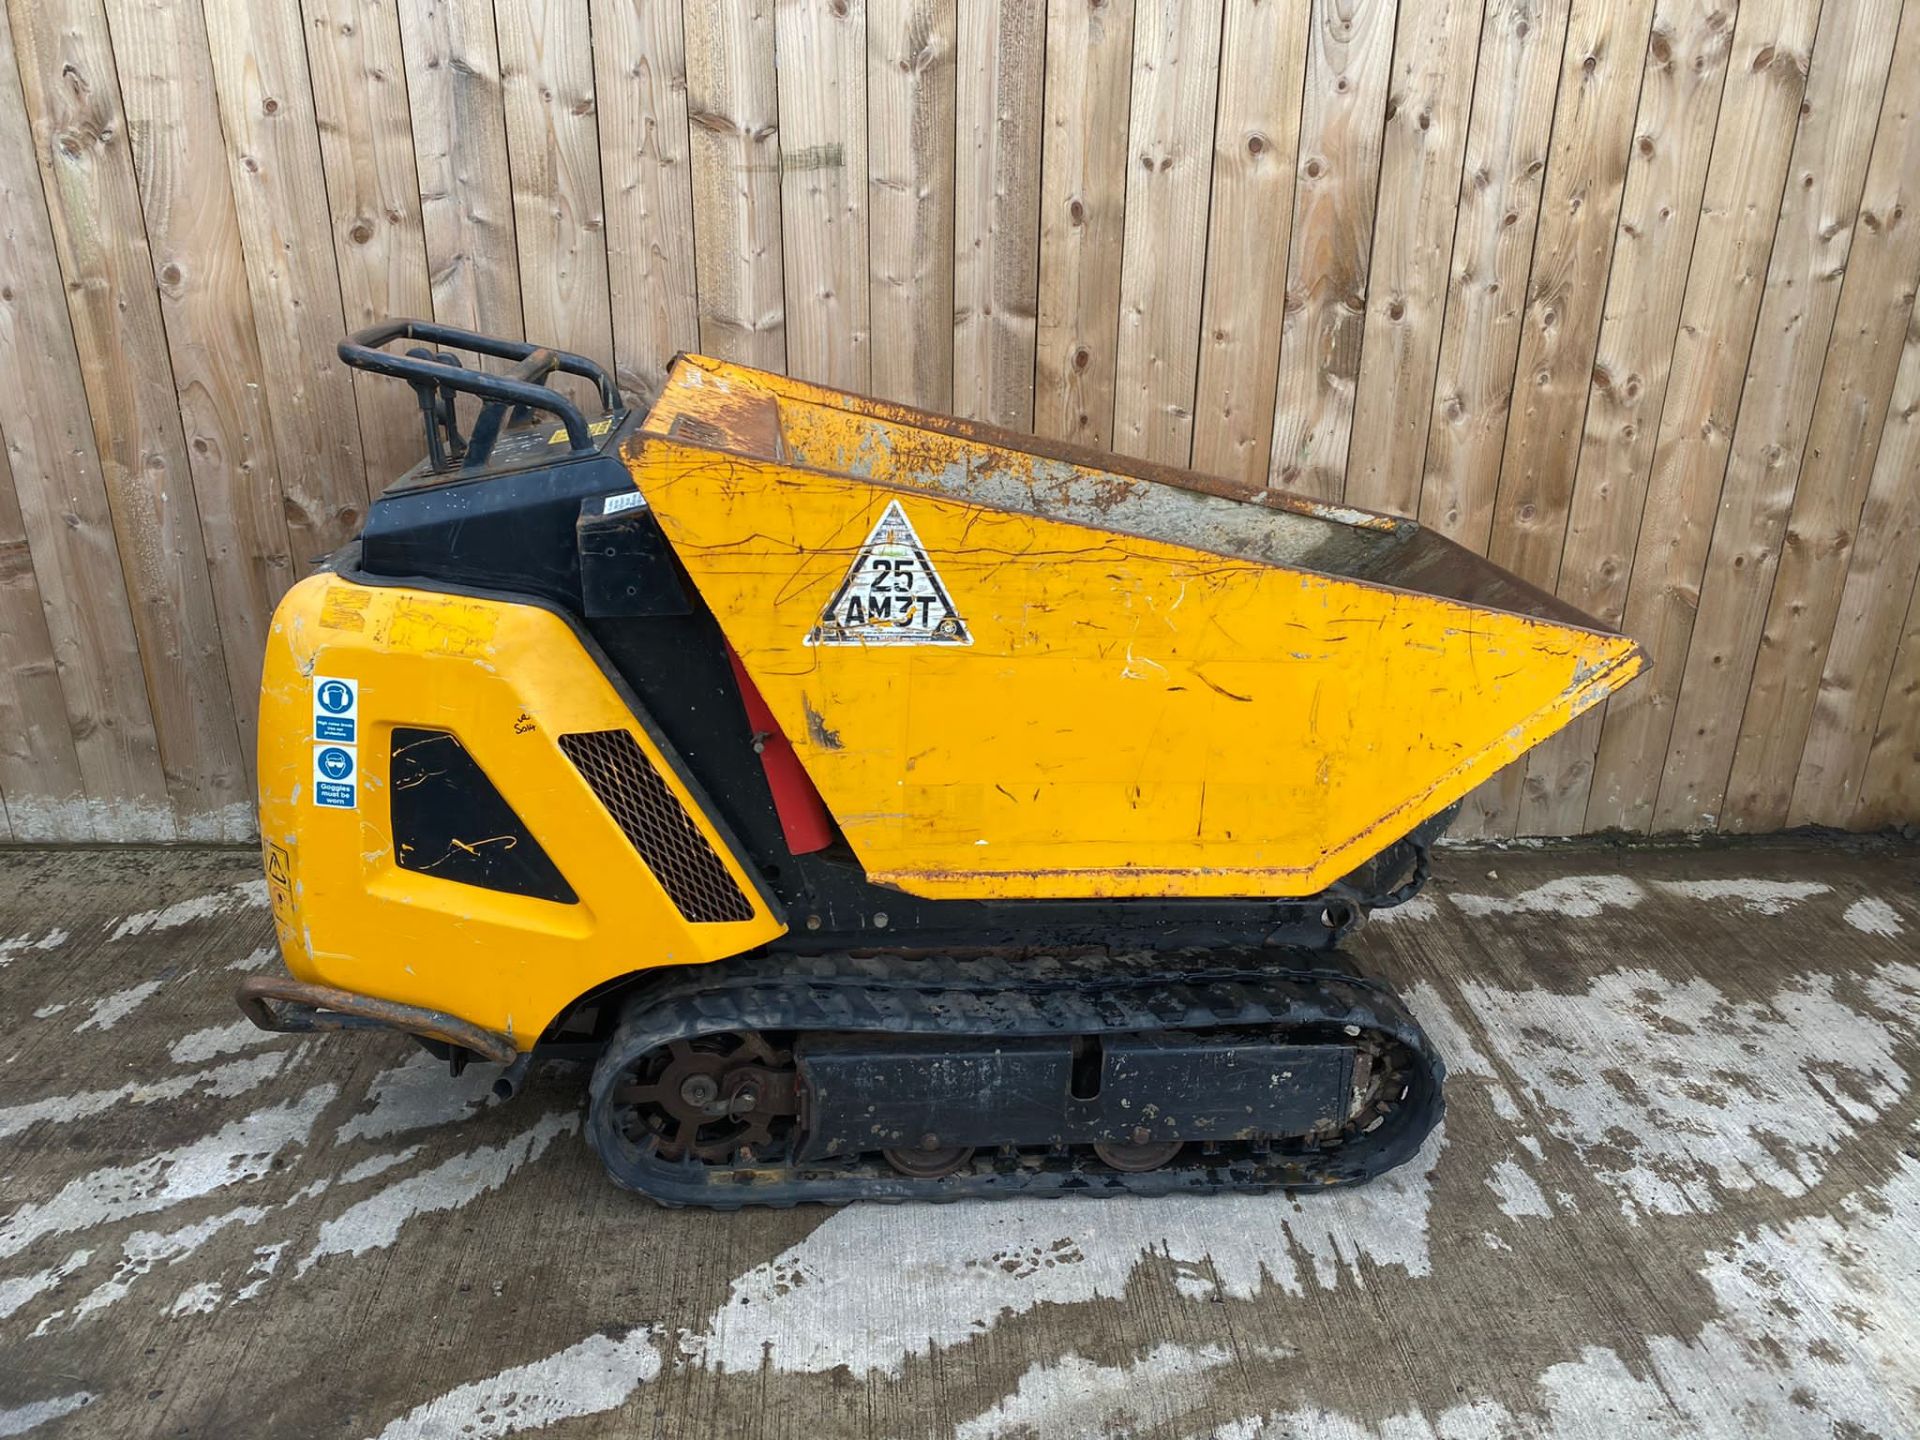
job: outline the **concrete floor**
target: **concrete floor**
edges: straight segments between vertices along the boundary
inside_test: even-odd
[[[610,1187],[580,1137],[581,1076],[545,1073],[513,1104],[487,1105],[479,1070],[457,1084],[400,1038],[268,1038],[239,1021],[227,994],[244,972],[275,965],[254,857],[229,851],[0,852],[0,1436],[384,1437],[617,1436],[1261,1437],[1904,1436],[1920,1432],[1920,851],[1789,841],[1724,848],[1447,850],[1429,896],[1364,932],[1355,948],[1408,991],[1452,1068],[1450,1118],[1417,1161],[1367,1189],[1301,1198],[980,1205],[721,1215],[659,1211]]]

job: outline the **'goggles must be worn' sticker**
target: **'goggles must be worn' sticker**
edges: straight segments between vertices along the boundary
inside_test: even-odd
[[[358,684],[356,680],[315,676],[312,681],[313,735],[314,740],[351,744],[357,741],[357,718]]]
[[[316,805],[332,808],[357,808],[357,757],[355,747],[350,745],[321,743],[314,746],[314,800]]]
[[[890,502],[861,547],[851,567],[804,642],[808,645],[972,645],[972,638],[898,500]]]

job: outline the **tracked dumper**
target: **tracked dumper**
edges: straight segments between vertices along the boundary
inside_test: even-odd
[[[409,1032],[452,1065],[496,1061],[509,1094],[538,1055],[591,1061],[588,1134],[614,1180],[663,1202],[714,1206],[971,1197],[1242,1192],[1360,1182],[1412,1156],[1440,1115],[1443,1065],[1405,1005],[1337,949],[1371,911],[1406,902],[1427,878],[1429,847],[1466,791],[1629,680],[1643,662],[1631,643],[1414,522],[1211,481],[686,355],[643,413],[588,359],[405,321],[343,343],[343,360],[415,387],[429,454],[374,502],[361,535],[281,601],[265,658],[259,745],[260,820],[271,905],[289,975],[249,978],[238,999],[254,1022],[276,1030],[385,1027]]]

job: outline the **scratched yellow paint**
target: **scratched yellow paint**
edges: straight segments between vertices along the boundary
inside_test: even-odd
[[[322,574],[294,586],[277,610],[267,649],[262,693],[259,768],[260,822],[270,876],[285,874],[272,896],[286,964],[301,979],[453,1014],[530,1047],[560,1009],[604,981],[650,966],[711,960],[744,951],[782,934],[784,925],[567,624],[544,608],[391,587],[365,587]],[[389,759],[396,725],[451,730],[539,841],[580,898],[569,906],[453,882],[397,866],[389,826]],[[561,733],[626,729],[647,753],[752,902],[750,921],[687,924],[555,741]],[[312,679],[314,675],[359,680],[358,808],[328,809],[313,804]]]
[[[809,404],[804,388],[710,361],[684,362],[626,457],[638,485],[872,878],[927,897],[1306,895],[1323,889],[1627,681],[1643,663],[1638,649],[1617,635],[971,502],[965,493],[916,483],[911,464],[892,468],[865,436],[875,416]],[[972,639],[969,645],[810,646],[806,640],[889,502],[899,500]],[[801,468],[793,453],[867,473]],[[949,437],[914,458],[966,450]]]

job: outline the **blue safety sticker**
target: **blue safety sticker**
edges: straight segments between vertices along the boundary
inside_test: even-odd
[[[313,739],[353,744],[357,739],[358,680],[314,676],[312,684],[313,712]]]
[[[354,746],[339,744],[316,744],[314,748],[314,801],[318,806],[334,808],[357,808],[357,758]]]

